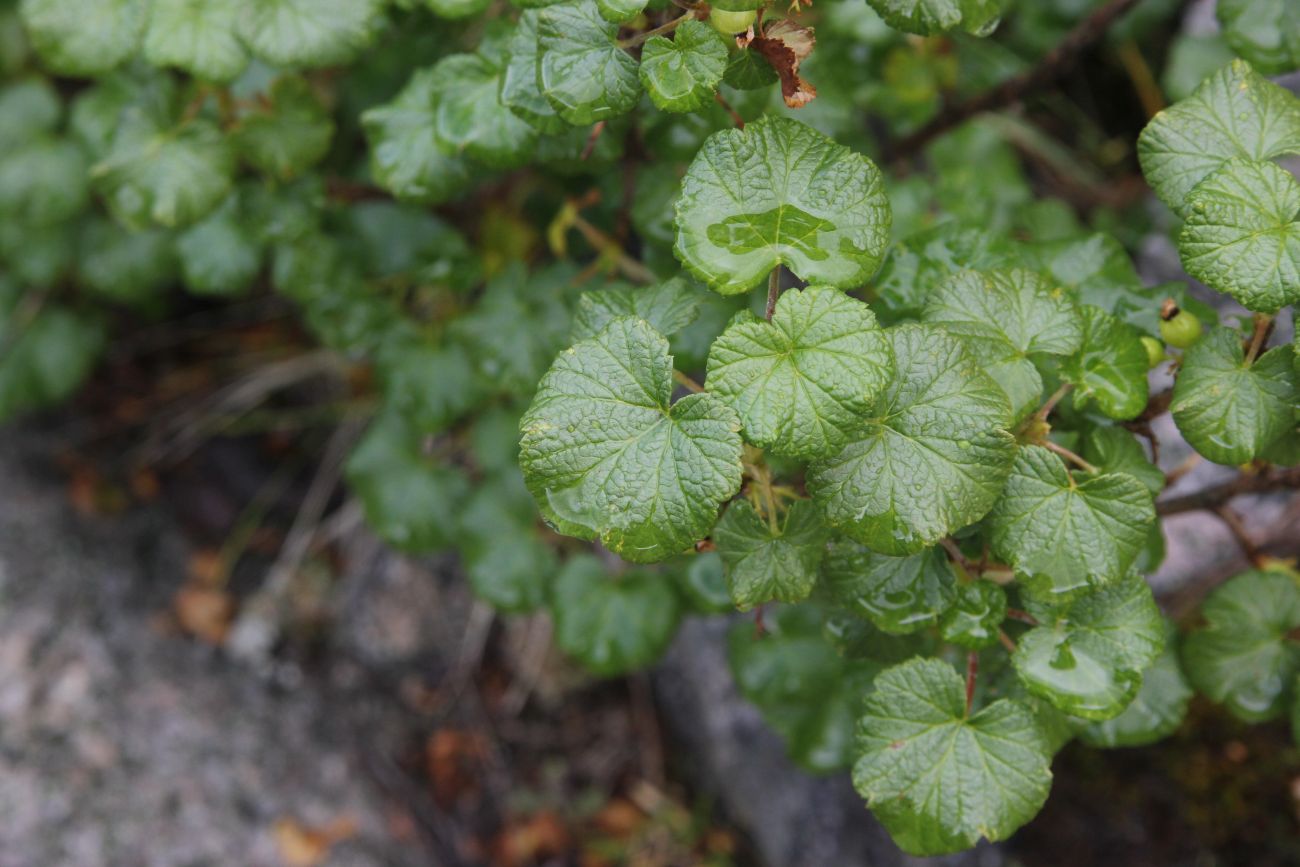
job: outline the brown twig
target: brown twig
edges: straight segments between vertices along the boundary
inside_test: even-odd
[[[1039,622],[1033,615],[1024,610],[1013,608],[1008,608],[1006,614],[1008,618],[1014,620],[1033,626],[1038,626]]]
[[[780,293],[780,279],[781,265],[778,265],[770,272],[768,284],[768,292],[765,315],[768,321],[772,320]]]
[[[1005,649],[1010,653],[1015,653],[1017,648],[1014,640],[1010,638],[1005,631],[999,629],[999,640]]]
[[[1044,447],[1076,465],[1080,468],[1088,472],[1095,473],[1099,472],[1099,468],[1084,459],[1072,451],[1050,440],[1045,440],[1042,444]]]
[[[617,42],[618,47],[624,49],[635,47],[656,36],[672,32],[681,24],[696,17],[695,12],[688,12],[687,14],[680,16],[652,29],[639,33]]]
[[[951,107],[922,128],[893,145],[889,150],[889,160],[904,159],[924,148],[929,142],[977,115],[1016,103],[1050,85],[1072,68],[1084,51],[1103,38],[1110,27],[1140,0],[1111,0],[1086,18],[1032,68],[975,97]]]
[[[1272,329],[1274,321],[1274,317],[1264,314],[1254,314],[1254,329],[1251,341],[1245,357],[1245,363],[1248,367],[1253,363],[1266,343],[1268,336]]]
[[[1226,482],[1184,495],[1157,502],[1157,514],[1165,516],[1200,510],[1212,510],[1240,495],[1262,493],[1300,487],[1300,466],[1276,473],[1242,474]]]
[[[686,374],[678,370],[673,370],[673,378],[675,382],[693,393],[702,393],[706,390],[702,385]]]
[[[1066,382],[1061,385],[1045,402],[1035,413],[1034,417],[1037,421],[1042,422],[1046,420],[1054,409],[1059,403],[1073,387],[1072,383]]]
[[[715,101],[728,113],[736,127],[742,130],[745,128],[745,122],[743,118],[719,92],[715,90],[714,95]]]
[[[1230,531],[1246,558],[1256,567],[1262,567],[1264,559],[1259,547],[1250,535],[1241,518],[1232,508],[1226,505],[1222,505],[1212,510]]]

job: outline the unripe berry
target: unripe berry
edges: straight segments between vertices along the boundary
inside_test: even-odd
[[[716,30],[724,35],[735,35],[746,31],[755,21],[757,17],[756,11],[729,11],[718,9],[712,9],[709,13],[708,21]]]
[[[1162,320],[1160,324],[1160,333],[1165,342],[1171,346],[1181,349],[1187,349],[1193,345],[1199,340],[1203,329],[1200,320],[1194,315],[1184,310],[1178,310],[1172,317]]]

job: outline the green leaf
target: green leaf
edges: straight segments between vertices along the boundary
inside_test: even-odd
[[[578,659],[593,673],[604,676],[618,675],[650,665],[663,653],[676,630],[679,617],[679,601],[667,576],[637,571],[616,575],[608,574],[604,565],[592,555],[579,555],[569,560],[556,578],[552,591],[551,610],[555,625],[555,640],[561,649]]]
[[[88,204],[87,165],[82,150],[71,140],[42,137],[20,147],[0,154],[0,217],[30,226],[50,226],[64,222],[78,215]]]
[[[779,528],[766,523],[747,500],[738,500],[731,505],[713,530],[712,538],[723,561],[731,599],[737,608],[744,611],[771,601],[798,602],[808,597],[816,582],[818,570],[826,550],[827,531],[814,504],[805,500],[793,502]]]
[[[1251,461],[1295,426],[1295,403],[1300,396],[1291,346],[1278,346],[1247,366],[1240,334],[1233,329],[1216,326],[1186,351],[1174,388],[1170,408],[1180,432],[1201,455],[1216,463],[1235,465]]]
[[[178,68],[202,80],[220,83],[229,82],[240,75],[248,64],[248,55],[237,33],[239,20],[247,4],[241,0],[152,0],[149,26],[144,38],[144,57],[151,65]]]
[[[864,429],[835,456],[814,462],[808,469],[807,489],[822,506],[831,525],[878,552],[896,555],[914,553],[934,544],[948,534],[982,518],[1000,494],[1015,453],[1014,438],[1005,430],[1011,419],[1007,399],[995,382],[973,361],[959,339],[934,326],[904,325],[888,330],[896,362],[896,376],[864,422]]]
[[[492,540],[466,539],[461,546],[465,561],[466,575],[475,594],[498,610],[511,613],[524,613],[537,610],[544,603],[549,583],[557,567],[556,554],[553,548],[526,528],[521,528],[516,532],[510,532]]]
[[[240,205],[239,196],[232,195],[217,210],[178,236],[176,245],[181,261],[182,278],[186,288],[195,294],[225,296],[239,295],[249,289],[260,271],[265,251],[246,221],[247,215]]]
[[[1233,159],[1196,186],[1187,197],[1188,216],[1179,239],[1179,252],[1189,274],[1215,290],[1231,295],[1250,310],[1272,314],[1285,305],[1300,302],[1300,223],[1296,219],[1300,209],[1300,186],[1289,172],[1273,163]]]
[[[312,68],[345,64],[357,57],[373,41],[383,22],[383,0],[258,0],[246,4],[240,19],[242,39],[255,54],[274,66],[293,68]]]
[[[1076,408],[1083,408],[1094,402],[1099,410],[1109,417],[1122,420],[1133,419],[1145,409],[1149,397],[1147,352],[1136,329],[1094,306],[1085,305],[1081,308],[1083,316],[1083,340],[1081,350],[1063,363],[1062,377],[1074,385],[1073,403]]]
[[[1228,43],[1237,54],[1254,65],[1261,72],[1268,75],[1278,75],[1300,69],[1300,8],[1288,0],[1219,0],[1216,11]]]
[[[603,19],[594,0],[573,0],[545,7],[538,17],[539,52],[537,68],[538,87],[565,123],[580,126],[591,124],[627,113],[635,106],[641,94],[637,62],[617,44],[618,25]]]
[[[1266,160],[1285,154],[1300,154],[1300,99],[1260,76],[1247,63],[1237,60],[1202,83],[1193,96],[1157,114],[1143,131],[1138,141],[1138,153],[1144,174],[1161,200],[1182,217],[1191,214],[1186,198],[1197,185],[1231,159]]]
[[[0,419],[10,419],[19,413],[58,403],[72,394],[91,370],[105,345],[105,329],[99,320],[57,305],[47,304],[32,312],[32,297],[24,295],[17,285],[0,273],[0,335],[4,335],[5,345],[0,352]]]
[[[424,0],[424,4],[437,16],[450,19],[462,19],[477,15],[485,11],[490,4],[490,0]]]
[[[505,268],[491,281],[475,309],[455,322],[451,331],[472,351],[476,365],[483,379],[503,391],[523,397],[530,395],[557,352],[564,348],[570,325],[570,309],[557,297],[571,277],[571,272],[557,269],[527,277],[518,262]]]
[[[422,453],[423,433],[395,411],[386,411],[377,418],[354,449],[346,465],[346,475],[349,485],[362,504],[367,524],[390,544],[408,552],[428,552],[451,546],[457,541],[458,509],[470,492],[468,480],[457,470],[435,462]]]
[[[791,119],[765,116],[741,129],[724,130],[710,135],[688,169],[676,207],[677,240],[673,251],[686,267],[722,295],[741,293],[761,283],[779,264],[785,264],[803,280],[846,289],[863,284],[877,270],[888,242],[891,217],[879,170],[870,160],[832,141],[810,127]]]
[[[456,343],[440,344],[414,336],[405,338],[389,335],[377,358],[378,378],[387,405],[410,421],[417,430],[427,434],[443,430],[475,406],[483,395],[466,349]]]
[[[596,0],[600,13],[606,20],[620,24],[629,22],[636,18],[646,7],[646,0]]]
[[[1145,287],[1127,251],[1114,237],[1101,233],[1026,245],[1022,254],[1025,265],[1033,265],[1046,274],[1058,285],[1070,290],[1079,304],[1098,307],[1151,335],[1158,334],[1160,303],[1165,296]]]
[[[1154,662],[1164,645],[1164,625],[1147,583],[1139,575],[1130,575],[1078,598],[1069,606],[1019,637],[1012,659],[1018,674],[1028,690],[1068,714],[1091,720],[1111,719],[1121,714],[1139,691],[1143,671]]]
[[[744,48],[731,53],[724,74],[723,81],[729,86],[742,91],[759,90],[770,86],[779,80],[779,76],[769,62],[756,51],[750,48]]]
[[[537,143],[537,132],[531,125],[511,111],[499,98],[504,68],[481,54],[457,54],[442,59],[433,67],[432,90],[439,95],[435,109],[434,135],[445,151],[464,154],[493,168],[514,168],[530,161]]]
[[[644,288],[611,288],[584,292],[579,300],[573,323],[572,340],[577,341],[594,336],[616,317],[634,316],[643,319],[662,335],[671,336],[694,321],[698,315],[700,304],[705,296],[698,284],[685,275],[680,275],[666,281]]]
[[[0,257],[14,277],[29,285],[52,285],[72,269],[75,259],[75,233],[73,225],[67,223],[50,226],[32,226],[12,220],[0,219]]]
[[[894,371],[892,347],[867,305],[833,288],[819,286],[785,292],[779,299],[771,323],[747,313],[740,314],[713,344],[708,359],[706,387],[739,414],[746,439],[779,455],[809,458],[826,456],[837,450],[858,430]]]
[[[135,53],[145,26],[149,5],[145,0],[97,0],[89,3],[84,0],[22,0],[20,10],[29,40],[47,70],[58,75],[88,77],[103,75],[125,61]]]
[[[726,581],[722,559],[716,551],[707,551],[691,557],[678,575],[680,589],[690,609],[696,613],[705,614],[719,614],[735,611]]]
[[[841,540],[831,545],[822,566],[822,574],[831,598],[839,605],[867,618],[883,631],[896,634],[910,633],[935,624],[957,598],[956,579],[942,550],[934,548],[904,557],[894,557],[875,553],[850,540]]]
[[[1002,495],[987,518],[993,554],[1009,564],[1035,589],[1061,595],[1092,585],[1100,585],[1121,579],[1129,570],[1146,541],[1155,513],[1151,491],[1134,477],[1121,473],[1088,476],[1081,482],[1072,477],[1061,458],[1039,445],[1022,446]]]
[[[812,606],[781,607],[765,617],[765,635],[757,636],[751,623],[737,621],[728,634],[729,662],[740,693],[759,708],[766,722],[782,736],[792,760],[814,772],[823,773],[847,767],[853,759],[853,731],[861,699],[882,666],[876,661],[865,659],[845,660],[823,633],[824,612]]]
[[[254,168],[282,180],[288,180],[320,162],[329,151],[334,133],[333,120],[306,80],[298,76],[285,76],[276,80],[269,93],[257,103],[257,108],[243,116],[233,135],[234,144],[241,158]]]
[[[951,608],[946,612],[941,622],[941,634],[944,641],[972,650],[977,650],[992,646],[999,641],[1001,626],[1006,617],[1007,607],[1006,592],[999,586],[987,581],[972,581],[961,584]]]
[[[78,270],[85,288],[109,300],[130,306],[148,307],[175,283],[178,267],[173,235],[166,231],[155,228],[132,233],[108,219],[98,218],[86,225],[80,240],[78,260]]]
[[[1248,571],[1233,578],[1210,594],[1201,610],[1207,625],[1190,633],[1184,642],[1182,659],[1188,679],[1197,690],[1217,702],[1225,704],[1235,716],[1253,723],[1277,717],[1286,709],[1287,692],[1300,669],[1300,645],[1289,635],[1300,626],[1300,588],[1292,575],[1279,571]]]
[[[460,156],[445,151],[435,138],[435,109],[439,96],[434,87],[433,69],[423,69],[414,73],[406,86],[391,102],[368,110],[362,114],[361,120],[369,144],[372,174],[376,182],[400,199],[427,204],[436,204],[455,196],[468,186],[471,178],[468,162]]]
[[[1164,621],[1165,646],[1155,663],[1143,673],[1141,689],[1121,714],[1109,720],[1090,723],[1079,732],[1080,739],[1091,746],[1106,748],[1142,746],[1157,742],[1177,730],[1186,714],[1188,703],[1193,693],[1184,676],[1178,658],[1176,632],[1171,623]]]
[[[891,27],[924,36],[929,36],[957,29],[979,36],[990,35],[1007,5],[1006,0],[868,0],[869,4]]]
[[[672,40],[657,35],[644,44],[639,71],[641,80],[656,107],[664,111],[681,112],[697,111],[709,105],[728,65],[728,48],[722,36],[709,25],[699,21],[688,20],[678,27]]]
[[[534,530],[535,510],[513,461],[502,475],[479,482],[465,501],[457,506],[461,530],[458,546],[465,560],[466,574],[475,594],[500,610],[511,612],[534,611],[545,603],[552,578],[558,567],[556,552]]]
[[[707,534],[715,522],[719,506],[738,492],[741,475],[739,421],[732,410],[710,394],[689,395],[671,406],[672,368],[667,341],[641,319],[621,318],[612,321],[601,333],[562,352],[540,383],[536,398],[522,420],[521,461],[527,483],[546,518],[561,532],[589,539],[599,536],[607,548],[634,562],[652,562],[679,553]]]
[[[968,270],[960,272],[941,284],[929,300],[924,313],[924,320],[943,325],[949,332],[978,341],[998,340],[1009,343],[1021,357],[1033,354],[1071,355],[1081,347],[1083,326],[1079,310],[1068,295],[1036,273],[1013,269],[980,272]]]
[[[875,298],[883,307],[882,316],[891,321],[910,318],[920,319],[932,293],[952,275],[965,268],[986,269],[1007,266],[1015,256],[1010,244],[994,232],[953,221],[948,221],[914,235],[895,245],[874,283]]]
[[[234,151],[216,123],[199,118],[168,128],[146,112],[131,110],[122,118],[108,156],[91,170],[92,183],[115,216],[128,227],[141,228],[154,224],[170,227],[189,225],[206,216],[224,200],[232,187],[235,164]]]
[[[63,108],[58,94],[47,79],[34,77],[9,83],[0,89],[0,149],[7,154],[14,148],[54,132],[63,116]]]
[[[1081,457],[1098,467],[1105,473],[1122,473],[1132,476],[1144,484],[1153,496],[1158,495],[1166,485],[1166,475],[1148,458],[1145,450],[1135,435],[1122,427],[1103,425],[1096,425],[1089,428],[1084,436]]]
[[[1045,801],[1051,784],[1050,755],[1044,737],[1026,705],[1009,699],[998,700],[971,715],[966,715],[963,680],[945,661],[917,659],[887,670],[878,676],[857,728],[860,757],[852,770],[854,785],[901,848],[914,855],[936,855],[973,847],[982,838],[1003,840],[1034,816]]]
[[[538,83],[539,37],[539,10],[527,9],[520,14],[516,27],[506,46],[507,63],[501,73],[499,101],[542,133],[561,133],[569,128],[543,94]]]

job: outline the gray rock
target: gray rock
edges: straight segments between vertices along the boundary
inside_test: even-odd
[[[199,865],[282,866],[273,828],[280,819],[318,828],[340,819],[355,822],[355,834],[332,849],[323,864],[356,867],[428,863],[417,842],[397,840],[389,829],[391,814],[356,763],[348,734],[338,723],[325,696],[309,684],[287,690],[255,677],[202,646],[171,634],[159,616],[184,572],[184,552],[177,533],[156,513],[145,512],[122,519],[79,520],[68,511],[63,485],[38,475],[41,460],[20,435],[7,431],[0,444],[0,763],[0,867],[195,867]]]
[[[684,624],[653,678],[657,700],[674,734],[689,750],[696,768],[695,783],[715,793],[729,817],[749,833],[763,862],[773,867],[997,867],[1005,862],[998,848],[985,845],[962,855],[931,859],[914,858],[901,852],[867,810],[844,773],[821,777],[810,776],[787,759],[781,739],[769,730],[757,710],[737,693],[725,655],[726,619],[691,619]]]

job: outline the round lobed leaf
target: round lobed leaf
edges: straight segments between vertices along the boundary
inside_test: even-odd
[[[891,214],[878,167],[867,159],[795,120],[765,116],[739,130],[725,130],[710,135],[688,168],[676,206],[676,256],[689,270],[721,294],[737,294],[758,285],[782,263],[803,280],[846,289],[863,284],[877,271],[889,240]]]

